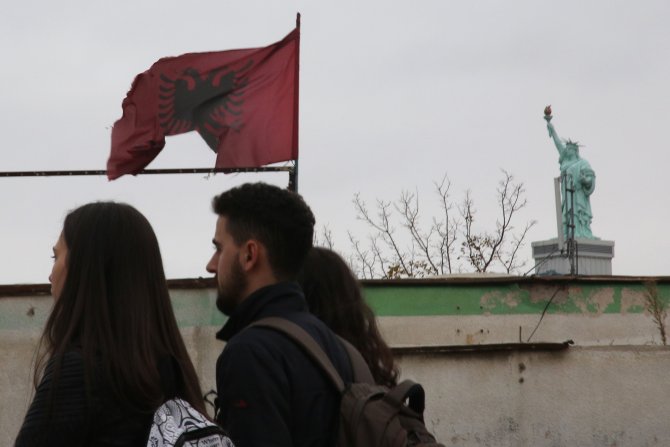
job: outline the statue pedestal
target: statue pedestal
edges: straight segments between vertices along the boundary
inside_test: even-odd
[[[575,239],[577,248],[576,253],[577,275],[612,275],[612,259],[614,255],[614,241],[591,239]],[[542,241],[531,242],[536,275],[563,275],[570,274],[570,262],[567,256],[567,244],[562,253],[558,249],[558,240],[556,238]]]

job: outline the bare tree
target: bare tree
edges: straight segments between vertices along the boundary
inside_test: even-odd
[[[418,191],[402,191],[398,199],[393,202],[378,199],[373,213],[358,193],[353,200],[358,219],[366,223],[373,232],[369,237],[367,246],[363,246],[359,240],[349,233],[353,253],[349,258],[352,268],[363,278],[387,278],[422,277],[447,274],[464,269],[485,272],[497,267],[507,273],[518,271],[524,264],[519,258],[519,251],[534,221],[527,222],[521,231],[516,231],[512,223],[518,212],[526,206],[523,184],[514,182],[514,176],[504,170],[497,189],[497,199],[500,213],[493,232],[477,231],[474,226],[476,211],[472,197],[468,190],[456,214],[450,195],[451,183],[446,174],[440,182],[434,182],[435,191],[439,199],[438,205],[439,213],[433,213],[430,224],[425,225]],[[455,249],[460,241],[460,256],[456,256]]]
[[[314,235],[313,245],[327,248],[333,251],[334,247],[334,243],[331,229],[326,225],[322,225],[320,233],[315,232]]]
[[[384,261],[381,257],[379,249],[377,245],[376,237],[371,236],[369,249],[363,248],[359,240],[355,238],[351,232],[347,232],[353,251],[348,258],[349,265],[357,272],[358,276],[364,279],[371,279],[379,276],[378,271],[385,272]],[[381,277],[386,278],[386,276]]]
[[[656,281],[650,281],[643,282],[646,290],[645,299],[645,308],[651,315],[659,331],[661,338],[661,342],[665,347],[667,344],[665,320],[667,316],[667,304],[661,297],[659,293]]]
[[[376,216],[371,215],[365,202],[360,198],[360,194],[356,194],[353,200],[357,213],[357,218],[365,222],[375,230],[376,234],[370,236],[370,251],[357,251],[360,260],[362,253],[373,257],[364,264],[369,272],[375,277],[389,278],[396,277],[406,274],[410,276],[412,272],[410,262],[412,254],[401,251],[394,228],[391,223],[392,219],[391,203],[377,199]],[[380,269],[370,270],[371,264],[377,264]],[[394,269],[386,269],[385,264],[392,264]],[[384,248],[389,251],[389,255],[384,255]]]
[[[433,217],[433,225],[438,235],[438,242],[436,247],[439,254],[441,274],[452,273],[452,255],[458,232],[460,223],[456,218],[452,217],[451,213],[453,206],[450,201],[449,191],[451,187],[451,183],[445,173],[445,175],[439,184],[435,183],[435,187],[440,199],[440,207],[443,220]]]
[[[494,232],[476,232],[473,228],[476,212],[470,191],[467,191],[461,206],[460,212],[464,222],[464,239],[461,244],[461,252],[462,256],[476,272],[487,272],[496,263],[504,269],[505,273],[516,271],[524,265],[518,260],[518,250],[522,245],[529,230],[536,224],[534,220],[527,222],[520,233],[512,233],[515,229],[512,223],[514,216],[527,205],[527,200],[523,196],[525,190],[522,183],[515,183],[512,175],[503,169],[503,177],[499,182],[497,190],[499,217],[496,221],[496,228]]]

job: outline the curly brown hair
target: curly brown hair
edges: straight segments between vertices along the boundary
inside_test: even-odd
[[[390,349],[380,334],[374,313],[364,300],[358,280],[344,260],[336,253],[323,247],[314,247],[309,252],[297,280],[303,289],[310,311],[327,325],[330,329],[353,345],[364,357],[377,384],[391,387],[396,385],[399,373]]]

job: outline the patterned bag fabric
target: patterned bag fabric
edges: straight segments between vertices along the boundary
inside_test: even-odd
[[[154,414],[147,447],[234,447],[234,445],[223,429],[211,421],[185,401],[177,398],[169,400],[159,407]]]

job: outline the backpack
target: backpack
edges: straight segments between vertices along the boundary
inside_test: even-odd
[[[191,406],[188,402],[178,398],[174,398],[167,401],[156,410],[153,417],[153,421],[150,431],[147,447],[235,447],[221,427],[210,421],[202,414]]]
[[[360,353],[346,340],[339,338],[347,350],[354,372],[354,382],[346,385],[325,353],[312,337],[300,327],[291,321],[277,317],[268,317],[249,325],[271,328],[283,333],[296,342],[319,367],[335,386],[341,395],[339,432],[337,442],[337,447],[443,447],[425,427],[423,416],[425,404],[425,393],[422,386],[409,380],[405,380],[392,389],[375,384],[368,367]]]

